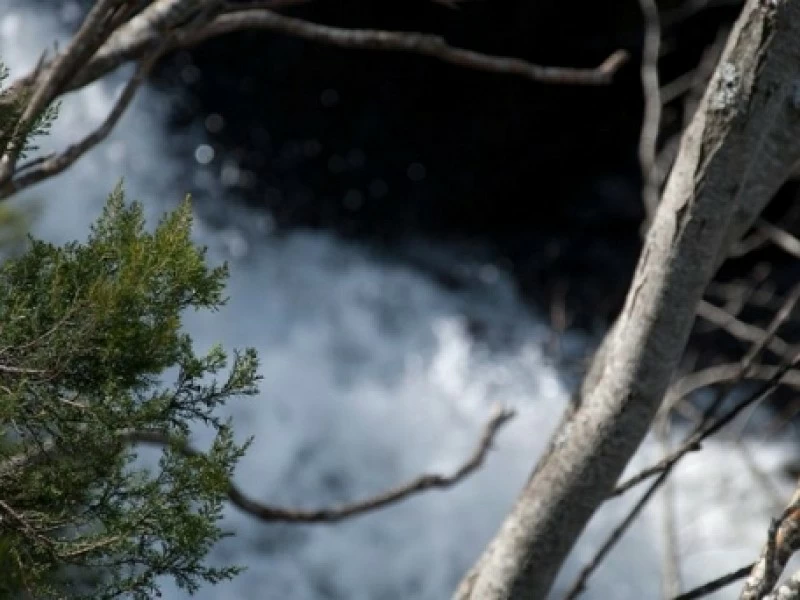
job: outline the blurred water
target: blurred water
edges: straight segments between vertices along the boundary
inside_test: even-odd
[[[33,233],[56,242],[84,237],[113,185],[123,174],[129,198],[144,201],[151,218],[174,206],[188,191],[199,195],[196,240],[209,246],[211,261],[231,261],[230,304],[218,314],[188,315],[187,326],[199,346],[257,347],[264,363],[261,396],[229,405],[239,437],[254,435],[256,440],[237,472],[237,482],[253,496],[270,503],[311,508],[360,498],[423,472],[450,471],[469,454],[494,401],[517,407],[519,415],[501,434],[482,472],[453,490],[426,494],[376,513],[331,526],[266,525],[229,509],[224,525],[237,534],[216,548],[210,560],[240,563],[249,569],[234,581],[201,590],[199,598],[315,600],[332,599],[445,599],[500,524],[564,407],[568,391],[543,350],[551,332],[517,297],[506,275],[493,272],[492,283],[452,292],[411,267],[388,263],[365,250],[317,232],[272,233],[268,216],[243,211],[223,194],[224,168],[209,153],[200,130],[187,139],[166,135],[162,125],[169,98],[145,88],[110,138],[66,173],[14,199],[19,206],[40,206]],[[753,560],[777,502],[753,478],[735,447],[722,439],[684,462],[675,477],[679,549],[685,585],[697,584]],[[659,598],[664,553],[660,497],[591,580],[586,599]],[[28,3],[0,0],[0,56],[17,76],[27,71],[54,40],[66,40],[60,19],[75,20],[77,12],[68,2],[60,12],[35,11]],[[65,147],[103,119],[130,68],[111,79],[67,97],[45,149]],[[628,500],[611,502],[595,517],[560,580],[556,598],[630,504]],[[754,448],[753,459],[768,473],[789,456],[788,441]],[[658,446],[649,440],[630,466],[630,472],[658,458]],[[470,334],[476,322],[497,343],[483,343]],[[163,597],[176,600],[185,596],[166,580]],[[570,349],[585,347],[588,342],[575,336],[566,341]],[[438,252],[457,262],[455,252],[441,247]],[[788,494],[787,482],[773,482],[782,494]],[[195,442],[201,446],[209,440],[199,431]],[[210,163],[208,169],[194,169],[197,162]],[[735,586],[717,598],[733,597]]]

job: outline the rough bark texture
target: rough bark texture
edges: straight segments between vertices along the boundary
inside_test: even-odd
[[[686,344],[699,299],[732,241],[747,229],[785,179],[800,156],[800,0],[749,0],[730,38],[705,97],[682,140],[680,152],[648,236],[623,311],[602,346],[570,414],[556,432],[553,442],[490,546],[456,592],[458,600],[545,599],[562,564],[590,517],[611,491],[623,469],[643,439],[660,404]]]

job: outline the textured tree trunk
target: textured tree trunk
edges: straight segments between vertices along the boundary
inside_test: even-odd
[[[683,137],[680,151],[644,247],[623,311],[605,340],[575,401],[513,509],[480,560],[463,581],[455,596],[459,600],[545,599],[562,564],[590,517],[606,498],[648,430],[684,350],[702,293],[730,247],[748,228],[787,177],[800,155],[800,0],[749,0],[733,31],[701,105]]]

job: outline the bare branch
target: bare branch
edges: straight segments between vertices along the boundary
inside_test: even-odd
[[[691,69],[660,87],[659,92],[659,96],[661,100],[662,106],[666,105],[676,100],[693,88],[696,82],[697,73],[696,69]]]
[[[756,563],[750,575],[747,579],[739,600],[762,600],[768,593],[772,591],[792,554],[800,547],[800,488],[795,493],[789,505],[780,517],[774,520],[770,526],[765,547],[760,558]],[[774,598],[785,598],[781,595]]]
[[[701,449],[701,443],[733,420],[744,408],[762,400],[776,389],[782,377],[788,370],[788,366],[783,366],[767,384],[734,407],[730,411],[707,426],[699,429],[692,435],[675,451],[667,455],[654,466],[644,470],[617,487],[611,495],[611,497],[621,495],[639,483],[652,476],[658,474],[657,478],[629,512],[625,518],[612,532],[594,556],[581,571],[566,598],[570,600],[576,599],[585,588],[589,577],[597,568],[608,553],[638,516],[657,490],[664,485],[676,464],[688,453]],[[800,363],[799,353],[794,363]]]
[[[610,497],[621,495],[639,483],[670,468],[688,453],[701,449],[701,442],[713,435],[736,418],[744,409],[751,405],[762,401],[771,395],[783,381],[785,375],[800,363],[800,353],[798,353],[792,362],[776,368],[774,375],[763,385],[757,390],[738,403],[726,413],[706,425],[702,426],[686,439],[682,445],[672,454],[650,467],[643,470],[616,487]]]
[[[644,19],[644,41],[641,68],[641,78],[644,97],[644,112],[638,149],[638,154],[643,185],[642,193],[646,214],[647,226],[652,220],[659,202],[660,188],[656,159],[657,144],[661,118],[662,101],[659,86],[658,62],[661,34],[658,9],[654,0],[638,0]]]
[[[537,82],[582,85],[605,85],[627,59],[627,53],[621,50],[614,53],[595,69],[578,69],[542,66],[515,58],[494,56],[450,46],[440,36],[366,29],[348,29],[317,24],[279,14],[266,8],[296,3],[292,0],[276,0],[245,5],[227,4],[222,0],[156,0],[148,4],[142,0],[100,0],[90,11],[81,28],[64,52],[47,61],[43,58],[36,70],[12,83],[6,101],[32,93],[8,148],[0,148],[0,199],[63,171],[88,150],[106,137],[124,111],[155,58],[168,51],[191,46],[213,37],[242,30],[260,29],[346,48],[409,52],[433,57],[445,62],[482,71],[520,76]],[[38,158],[17,169],[16,164],[27,129],[60,94],[80,88],[103,76],[124,63],[136,60],[145,61],[147,68],[138,71],[105,122],[93,133],[58,155]]]
[[[189,32],[176,28],[176,41],[172,49],[192,46],[213,37],[244,30],[259,29],[298,37],[312,41],[346,48],[408,52],[430,56],[449,63],[484,71],[521,76],[542,83],[589,85],[604,85],[609,83],[613,75],[627,61],[627,53],[621,50],[614,53],[595,69],[577,69],[537,65],[520,59],[494,56],[449,46],[441,37],[423,34],[364,29],[349,29],[322,25],[279,14],[267,9],[243,9],[241,5],[225,6],[225,13],[219,15],[205,26]],[[81,87],[114,69],[123,63],[138,57],[160,39],[165,27],[174,26],[154,19],[146,11],[115,33],[104,47],[100,49],[72,83],[71,87]]]
[[[696,390],[717,383],[726,383],[731,387],[746,379],[760,379],[768,381],[762,390],[741,403],[751,405],[764,399],[780,384],[800,385],[800,374],[792,367],[800,362],[800,352],[795,356],[794,360],[779,367],[774,367],[752,364],[760,352],[769,345],[781,325],[786,321],[800,299],[800,283],[790,293],[768,327],[755,342],[739,364],[731,365],[721,365],[688,375],[671,386],[665,405],[669,411],[679,400]],[[699,450],[701,441],[725,425],[746,407],[741,405],[715,423],[700,423],[681,448],[667,460],[641,472],[616,488],[613,495],[619,495],[645,479],[664,469],[672,461],[678,462],[687,452]],[[708,428],[709,434],[703,434],[704,428]]]
[[[585,590],[589,577],[600,565],[610,551],[622,537],[629,527],[635,520],[656,492],[667,479],[677,461],[669,462],[666,457],[661,461],[664,465],[659,475],[622,521],[617,525],[597,552],[581,571],[565,597],[565,600],[574,600]]]
[[[557,428],[550,445],[494,539],[478,562],[478,571],[457,594],[458,600],[509,600],[522,597],[546,598],[561,566],[596,509],[608,498],[621,474],[646,435],[673,378],[693,326],[697,303],[731,246],[750,227],[800,158],[800,121],[791,106],[791,92],[800,71],[800,3],[784,0],[769,3],[748,0],[737,22],[706,94],[683,138],[680,151],[648,235],[622,312],[602,343],[569,413]],[[708,436],[726,423],[721,418],[701,433]]]
[[[729,363],[714,366],[691,373],[678,380],[671,388],[668,394],[666,404],[671,410],[681,400],[700,389],[723,383],[737,383],[741,381],[754,380],[766,381],[772,379],[778,371],[779,367],[759,364],[750,366],[742,373],[742,363]],[[781,382],[783,384],[800,390],[800,370],[788,370]]]
[[[19,529],[21,529],[30,538],[38,541],[47,547],[52,548],[53,544],[51,540],[41,534],[26,520],[24,516],[20,514],[16,511],[2,499],[0,499],[0,509],[14,521]],[[1,516],[0,520],[4,520]]]
[[[592,558],[581,571],[565,597],[565,600],[574,600],[582,594],[591,575],[600,565],[610,551],[616,544],[639,515],[658,489],[665,483],[672,469],[676,463],[673,462],[664,468],[655,482],[653,482],[646,492],[636,503],[626,516],[614,529]]]
[[[718,282],[712,282],[706,290],[707,294],[720,300],[735,303],[737,314],[746,305],[750,305],[767,310],[774,311],[778,309],[781,304],[780,297],[776,294],[775,290],[769,287],[754,286],[741,281],[724,283]]]
[[[144,81],[155,63],[163,52],[164,45],[140,62],[134,74],[128,82],[104,122],[95,130],[78,142],[70,146],[60,154],[47,157],[40,161],[25,166],[25,172],[16,177],[0,188],[0,199],[6,198],[30,186],[64,171],[88,151],[106,138],[110,133],[129,105],[139,87]]]
[[[321,522],[332,523],[380,509],[422,492],[433,489],[444,489],[454,486],[483,465],[497,432],[515,413],[511,410],[497,407],[485,426],[482,434],[471,456],[451,475],[427,474],[369,498],[335,507],[309,510],[269,506],[252,499],[231,482],[228,493],[230,502],[248,514],[258,519],[271,522],[316,523]],[[128,443],[163,445],[170,444],[170,438],[161,432],[143,431],[127,432],[123,437]],[[184,446],[179,449],[185,454],[191,456],[201,455],[199,451],[188,446]]]
[[[759,219],[758,224],[758,229],[774,244],[792,256],[796,258],[800,259],[800,240],[784,230],[768,222],[763,219]]]
[[[724,310],[702,299],[698,306],[697,315],[714,324],[738,339],[753,343],[761,343],[764,339],[768,340],[766,347],[780,358],[785,358],[791,350],[791,346],[780,338],[775,336],[770,338],[763,330],[756,326],[746,323]]]
[[[675,481],[669,479],[664,483],[662,495],[663,510],[662,524],[664,543],[663,560],[664,564],[663,573],[662,596],[667,600],[677,595],[682,587],[680,557],[680,543],[677,524]],[[672,450],[670,413],[662,410],[656,428],[663,455],[669,455]]]
[[[683,111],[684,129],[688,126],[705,91],[724,47],[729,31],[725,28],[721,28],[717,33],[715,40],[704,52],[696,68],[663,86],[660,91],[662,106],[684,94]],[[659,190],[664,183],[677,156],[682,136],[682,131],[665,142],[655,159],[656,179]]]
[[[57,96],[63,92],[65,86],[79,68],[86,63],[111,32],[109,25],[116,13],[116,9],[127,0],[99,0],[92,8],[77,33],[64,51],[43,67],[35,71],[37,81],[32,95],[26,104],[8,148],[1,149],[0,166],[0,187],[12,177],[15,165],[25,140],[27,131]]]
[[[765,331],[762,338],[755,344],[745,356],[742,361],[742,365],[750,365],[762,351],[776,337],[778,329],[788,320],[800,300],[800,284],[798,282],[786,297],[782,305]]]
[[[755,562],[743,567],[684,593],[674,598],[674,600],[696,600],[713,593],[720,589],[729,585],[747,576],[755,565]]]
[[[183,38],[180,45],[191,45],[215,36],[246,29],[261,29],[345,48],[408,52],[427,55],[452,64],[495,73],[517,75],[542,83],[589,85],[604,85],[609,83],[613,75],[627,59],[627,52],[616,51],[597,67],[592,69],[579,69],[543,66],[515,58],[493,56],[450,46],[439,36],[416,33],[395,32],[363,29],[346,29],[317,24],[265,10],[245,10],[219,16],[204,28]]]

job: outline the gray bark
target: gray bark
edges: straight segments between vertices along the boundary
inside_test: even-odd
[[[555,433],[553,441],[492,543],[456,592],[457,600],[545,599],[562,564],[590,517],[611,492],[621,473],[647,433],[684,350],[693,323],[696,307],[707,285],[731,244],[744,233],[787,177],[800,156],[800,0],[749,0],[733,31],[706,94],[682,140],[680,151],[643,249],[623,311],[603,343],[569,414]]]

